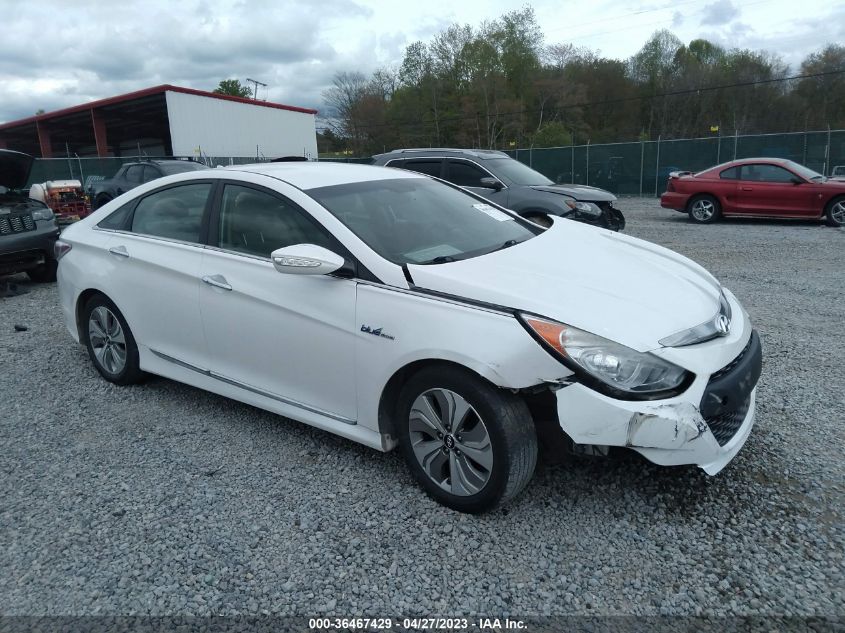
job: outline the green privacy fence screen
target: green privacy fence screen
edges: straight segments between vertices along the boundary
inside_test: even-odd
[[[764,157],[786,158],[807,166],[825,175],[830,175],[834,166],[845,165],[845,130],[776,134],[725,136],[705,138],[583,145],[552,148],[519,149],[506,152],[555,181],[590,185],[606,189],[616,194],[631,195],[658,195],[663,192],[670,172],[680,170],[695,172],[737,158]]]
[[[725,136],[705,138],[581,145],[564,147],[509,150],[508,154],[537,170],[556,182],[586,184],[606,189],[616,194],[629,195],[658,195],[663,192],[670,171],[681,170],[695,172],[735,158],[762,157],[788,158],[829,176],[834,166],[845,165],[845,130],[821,131],[777,134]],[[87,187],[94,180],[113,176],[122,164],[139,160],[131,157],[115,158],[72,158],[36,159],[29,184],[49,180],[78,179]],[[205,157],[201,160],[210,167],[255,163],[255,157]],[[320,160],[351,163],[368,163],[370,158],[333,158]]]

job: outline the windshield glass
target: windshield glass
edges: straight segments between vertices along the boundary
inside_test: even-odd
[[[498,177],[504,177],[516,185],[530,186],[535,185],[553,185],[554,182],[526,165],[520,162],[510,158],[485,159],[481,164]]]
[[[825,177],[821,174],[804,166],[792,161],[787,161],[787,167],[800,176],[808,180],[819,179],[824,179]]]
[[[185,172],[203,170],[208,168],[205,165],[188,161],[173,163],[160,163],[159,166],[165,175],[172,175]]]
[[[529,239],[541,231],[482,201],[447,185],[425,178],[403,178],[353,183],[312,189],[305,192],[325,207],[379,255],[397,264],[420,264],[443,263],[485,254]]]

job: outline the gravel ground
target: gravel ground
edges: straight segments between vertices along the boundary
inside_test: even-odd
[[[693,468],[660,468],[636,459],[573,458],[565,464],[541,467],[526,491],[507,508],[481,517],[461,515],[434,504],[414,484],[398,454],[382,454],[294,422],[161,378],[130,389],[112,386],[97,376],[81,347],[73,345],[60,320],[55,285],[31,286],[30,294],[0,300],[0,600],[4,614],[283,614],[392,615],[471,614],[524,616],[550,614],[845,615],[843,490],[845,311],[845,231],[808,223],[736,221],[701,227],[645,198],[621,200],[630,233],[666,245],[702,263],[743,301],[762,336],[765,354],[756,428],[738,458],[714,479]]]

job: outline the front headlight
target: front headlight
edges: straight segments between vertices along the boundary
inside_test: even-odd
[[[566,200],[565,205],[573,211],[580,212],[593,217],[599,217],[602,212],[598,206],[592,203],[572,200]]]
[[[521,315],[523,323],[549,348],[558,355],[574,371],[581,370],[614,390],[633,396],[645,396],[675,390],[687,381],[691,376],[686,370],[649,353],[642,353],[604,338],[568,325],[529,315]]]
[[[45,206],[44,208],[40,208],[33,211],[31,215],[33,220],[51,220],[55,217],[52,211],[49,207]]]

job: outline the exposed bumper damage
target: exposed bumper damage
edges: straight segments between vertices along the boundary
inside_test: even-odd
[[[748,410],[738,429],[729,442],[721,447],[697,407],[689,401],[678,399],[653,402],[623,402],[604,397],[578,383],[556,392],[558,412],[561,428],[578,444],[625,447],[637,451],[652,462],[662,465],[696,464],[710,475],[715,475],[727,465],[743,446],[754,424],[756,388],[751,394]]]

